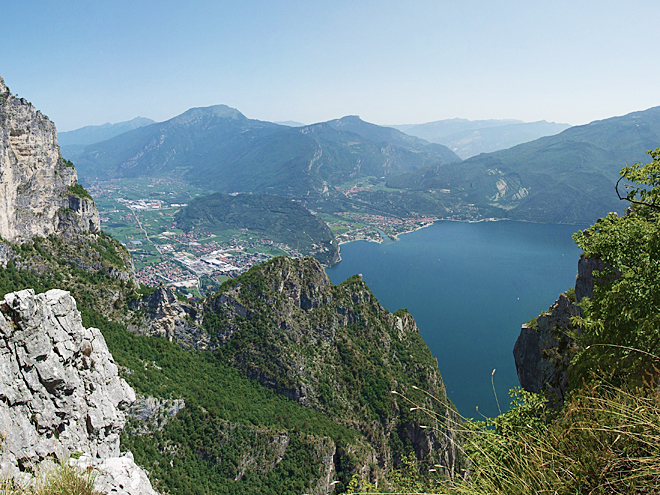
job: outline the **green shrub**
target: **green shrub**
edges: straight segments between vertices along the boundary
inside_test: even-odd
[[[479,423],[467,421],[463,436],[464,446],[472,462],[469,480],[457,479],[441,487],[439,493],[479,495],[576,494],[625,494],[656,493],[660,492],[660,396],[655,388],[629,390],[608,385],[593,384],[575,392],[559,412],[547,411],[543,397],[518,390],[514,406],[509,412],[493,420]]]
[[[82,471],[78,468],[70,466],[67,460],[62,460],[58,463],[53,463],[49,461],[45,461],[33,468],[34,476],[34,482],[31,486],[26,483],[18,483],[9,479],[0,480],[0,495],[102,495],[99,491],[95,489],[95,483],[97,472],[93,470]]]
[[[81,198],[86,199],[93,200],[92,196],[84,189],[82,185],[77,183],[72,185],[68,189],[68,194]]]

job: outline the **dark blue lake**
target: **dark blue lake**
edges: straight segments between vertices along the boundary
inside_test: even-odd
[[[399,308],[407,308],[415,318],[422,336],[436,358],[449,396],[464,416],[476,417],[475,405],[484,415],[495,416],[498,411],[491,384],[491,372],[496,369],[495,384],[502,411],[509,406],[508,390],[518,385],[512,350],[522,324],[549,307],[560,293],[574,285],[580,251],[571,238],[572,233],[583,227],[512,222],[492,222],[468,223],[440,221],[427,228],[400,236],[397,242],[379,244],[362,241],[341,245],[341,263],[326,270],[333,283],[337,284],[357,273],[361,273],[365,281],[384,307],[393,312]]]

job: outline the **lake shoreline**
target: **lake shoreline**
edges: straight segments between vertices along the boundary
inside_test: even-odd
[[[400,240],[399,236],[416,232],[420,230],[431,226],[438,222],[451,222],[471,224],[475,224],[487,222],[517,222],[538,225],[574,225],[579,228],[580,224],[560,223],[551,223],[537,222],[526,220],[521,220],[502,218],[489,217],[476,220],[463,220],[447,218],[436,218],[433,222],[404,231],[388,237],[395,242]],[[341,246],[343,245],[362,241],[382,245],[384,241],[382,238],[380,240],[368,239],[356,239],[338,242],[338,261],[329,266],[334,266],[342,261],[341,252]]]
[[[400,243],[352,243],[342,250],[343,261],[325,270],[333,285],[338,284],[359,272],[382,306],[392,312],[405,307],[414,317],[422,337],[439,363],[439,369],[449,397],[463,415],[472,416],[477,405],[482,413],[491,416],[498,414],[491,383],[492,370],[496,368],[495,386],[499,397],[506,397],[509,389],[519,385],[512,351],[522,325],[551,305],[561,293],[574,283],[580,251],[571,238],[571,233],[585,226],[553,225],[513,221],[472,221],[434,221],[432,229],[424,229],[412,236],[399,236]]]

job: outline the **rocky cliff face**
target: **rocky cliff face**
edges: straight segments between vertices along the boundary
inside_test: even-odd
[[[525,390],[536,393],[545,393],[554,404],[563,403],[565,393],[568,387],[568,371],[570,362],[576,351],[572,339],[565,333],[570,330],[575,330],[569,319],[580,314],[580,309],[565,293],[560,295],[557,301],[551,306],[549,310],[538,317],[535,324],[526,324],[522,326],[521,332],[514,346],[513,352],[520,383]]]
[[[312,258],[297,260],[278,258],[253,269],[224,287],[216,296],[206,301],[204,311],[205,326],[229,362],[250,377],[300,403],[331,415],[335,421],[355,428],[367,437],[370,443],[355,454],[368,472],[370,463],[381,474],[396,466],[402,453],[397,444],[414,450],[419,459],[441,463],[449,470],[460,467],[453,439],[456,422],[435,360],[419,335],[414,319],[406,310],[400,310],[393,314],[382,307],[358,275],[337,286],[332,285],[320,264]],[[407,412],[410,406],[391,390],[412,398],[415,393],[415,386],[439,398],[439,404],[420,396],[420,405],[436,412],[440,420],[412,416]],[[420,421],[434,423],[436,430],[420,428]]]
[[[98,232],[100,228],[99,214],[92,200],[73,188],[77,182],[76,170],[60,156],[55,125],[45,116],[24,99],[14,97],[0,77],[0,237],[11,242],[19,242],[36,237],[46,237],[51,234],[65,231],[80,232]]]
[[[546,394],[552,404],[562,404],[568,388],[568,374],[571,360],[579,350],[569,334],[580,331],[570,323],[571,317],[581,315],[581,310],[578,304],[584,297],[593,298],[594,277],[593,273],[604,268],[603,262],[597,259],[581,258],[578,263],[578,272],[574,295],[567,293],[561,294],[558,299],[549,309],[531,322],[522,326],[521,332],[515,344],[513,352],[520,384],[527,391]]]
[[[145,474],[134,464],[130,455],[120,456],[119,436],[126,422],[124,411],[135,401],[135,394],[128,384],[118,376],[118,370],[99,330],[84,328],[74,299],[65,291],[53,290],[37,295],[30,289],[6,295],[0,306],[0,424],[3,454],[1,468],[7,475],[20,476],[24,469],[49,457],[66,457],[74,452],[85,453],[76,463],[82,467],[93,466],[102,470],[99,479],[105,493],[145,494],[154,493]],[[114,480],[114,474],[128,477],[132,482]]]
[[[146,316],[137,323],[130,325],[129,329],[145,335],[160,336],[164,337],[171,341],[177,341],[184,349],[207,349],[215,347],[208,334],[201,326],[201,313],[197,307],[187,303],[181,303],[170,289],[162,287],[133,303],[132,308],[141,312]]]

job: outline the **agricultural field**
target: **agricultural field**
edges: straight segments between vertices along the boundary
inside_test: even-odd
[[[216,228],[202,232],[185,232],[177,227],[175,217],[192,199],[214,192],[194,187],[171,178],[161,179],[127,179],[92,182],[84,185],[94,198],[100,214],[102,229],[124,244],[132,256],[138,279],[143,284],[150,286],[167,285],[189,297],[200,297],[209,292],[215,292],[221,283],[241,273],[256,264],[278,255],[301,256],[297,251],[244,229]]]

